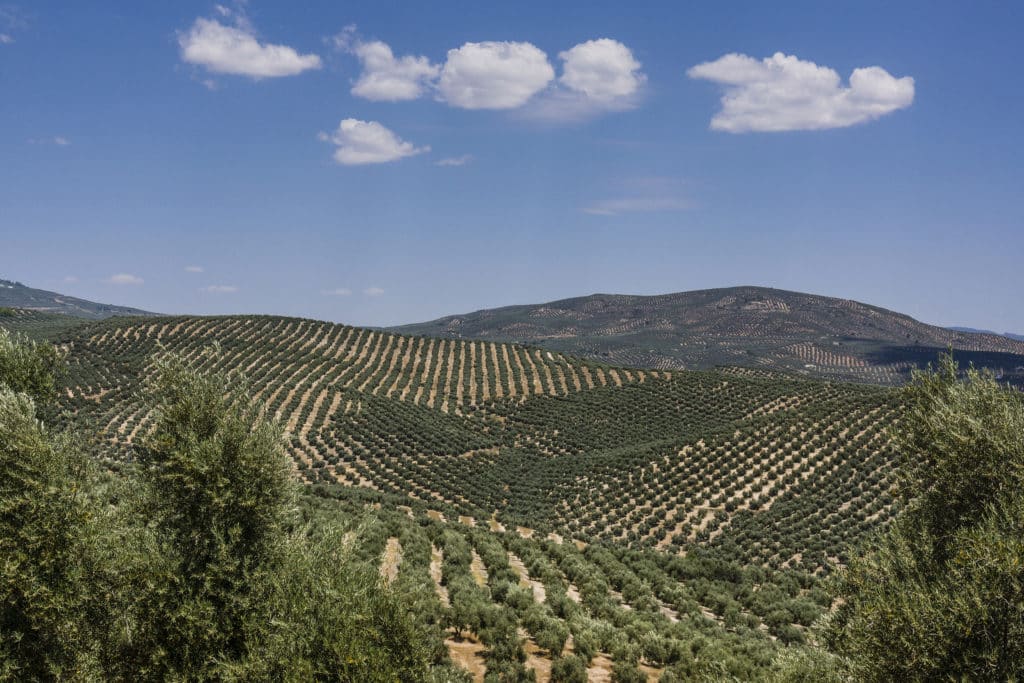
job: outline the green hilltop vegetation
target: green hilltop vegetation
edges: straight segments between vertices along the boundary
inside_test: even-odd
[[[501,681],[857,680],[932,679],[947,671],[993,680],[1021,673],[1019,653],[998,637],[1022,642],[1020,550],[1014,543],[1019,501],[1001,499],[1021,483],[998,467],[1002,453],[1023,460],[1019,396],[976,372],[967,377],[985,399],[959,394],[956,369],[910,390],[812,379],[766,367],[687,371],[616,366],[531,345],[398,334],[302,319],[261,316],[111,318],[57,330],[36,326],[66,354],[53,405],[39,409],[55,432],[72,431],[99,471],[88,499],[118,524],[89,539],[123,538],[132,585],[106,578],[124,619],[111,627],[100,610],[91,640],[118,655],[67,653],[86,678],[132,679],[125,656],[153,680],[370,680]],[[985,410],[1012,420],[991,442],[972,432],[944,442],[931,418]],[[901,452],[926,452],[940,442],[936,467],[959,462],[955,482],[984,482],[971,490],[935,487],[930,469],[901,469]],[[939,628],[923,658],[912,658],[914,642],[941,621],[944,609],[960,616],[976,634],[966,647],[961,634]],[[926,549],[947,532],[962,535],[967,554],[953,559]],[[994,564],[978,540],[987,534],[1010,543]],[[19,680],[13,654],[0,646],[0,679]],[[953,605],[935,600],[936,589],[964,584],[963,600]],[[206,536],[203,568],[189,565],[186,545]],[[967,500],[959,518],[942,517],[933,490],[951,504]],[[214,584],[172,579],[185,571],[221,573]],[[274,474],[277,461],[303,486],[294,493]],[[389,647],[404,654],[390,668],[371,665]],[[242,510],[266,510],[266,524],[251,528]],[[901,646],[899,662],[881,656],[889,637]],[[74,621],[54,631],[81,635],[85,626]],[[980,604],[1010,604],[1006,613],[985,613]],[[90,606],[89,581],[75,599]],[[911,439],[893,440],[909,419]],[[987,456],[957,460],[958,448]],[[217,620],[218,604],[234,607]]]
[[[392,328],[399,332],[456,338],[520,342],[624,366],[669,369],[709,369],[718,366],[746,366],[788,372],[815,378],[893,385],[905,382],[913,369],[922,369],[950,348],[964,364],[991,368],[1009,380],[1024,386],[1024,341],[991,333],[936,327],[885,309],[853,301],[768,288],[747,286],[652,296],[598,294],[541,304],[511,306],[440,318],[433,321]]]

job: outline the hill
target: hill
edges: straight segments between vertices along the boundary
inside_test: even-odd
[[[415,337],[300,319],[242,316],[110,320],[75,328],[61,341],[69,350],[70,369],[64,407],[86,420],[125,457],[151,420],[138,398],[148,357],[160,348],[178,352],[199,366],[245,372],[260,403],[283,423],[298,476],[311,484],[365,488],[446,514],[527,527],[587,542],[602,540],[634,547],[681,551],[693,545],[716,547],[724,557],[776,566],[803,563],[814,572],[840,553],[842,544],[888,516],[889,453],[885,431],[896,410],[886,390],[746,372],[681,372],[619,368],[522,345]],[[771,543],[745,543],[775,527]]]
[[[56,313],[78,318],[91,319],[101,319],[114,316],[154,315],[141,310],[128,307],[98,303],[49,291],[32,288],[18,282],[0,279],[0,308],[24,309],[44,313]]]
[[[67,329],[57,340],[68,352],[69,369],[60,407],[62,414],[95,435],[100,454],[115,470],[132,465],[135,447],[154,419],[141,397],[152,353],[178,352],[194,367],[243,373],[256,400],[282,424],[296,475],[314,496],[310,514],[342,519],[352,528],[353,552],[392,582],[415,592],[414,611],[429,624],[444,616],[443,642],[452,658],[480,679],[501,657],[523,658],[544,682],[559,654],[581,653],[592,681],[607,678],[609,670],[639,660],[650,681],[667,667],[697,675],[705,669],[747,680],[762,677],[782,644],[803,641],[805,628],[830,604],[818,578],[846,559],[852,546],[893,517],[894,455],[887,430],[900,413],[895,392],[885,388],[805,379],[764,370],[674,371],[623,368],[520,344],[411,336],[302,319],[263,316],[112,318]],[[494,626],[515,623],[511,635]]]
[[[959,326],[951,326],[948,329],[960,332],[964,332],[1002,336],[1017,341],[1024,341],[1024,335],[1007,332],[999,333],[989,330]]]
[[[1024,342],[993,334],[967,332],[932,326],[893,311],[853,301],[760,287],[736,287],[651,296],[597,294],[542,304],[512,306],[441,318],[433,321],[391,328],[403,333],[536,344],[552,350],[631,367],[665,369],[707,369],[719,366],[746,366],[793,373],[819,378],[895,385],[907,379],[911,369],[932,363],[938,354],[952,347],[961,363],[993,368],[1010,380],[1024,384]]]

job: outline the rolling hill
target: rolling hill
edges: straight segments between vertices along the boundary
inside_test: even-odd
[[[853,301],[760,287],[735,287],[650,296],[598,294],[541,304],[512,306],[444,317],[437,320],[391,328],[402,333],[537,344],[545,348],[625,366],[666,369],[707,369],[719,366],[742,366],[784,371],[818,378],[895,385],[907,379],[912,368],[925,366],[950,347],[962,363],[993,368],[1009,380],[1024,384],[1024,342],[998,335],[951,330],[922,323],[906,315]]]
[[[154,315],[141,310],[128,307],[98,303],[49,291],[32,288],[18,282],[0,279],[0,308],[24,309],[43,313],[60,314],[78,318],[91,319],[101,319],[114,316]]]
[[[256,316],[112,319],[71,329],[60,342],[69,350],[70,369],[63,407],[90,423],[114,450],[127,458],[152,419],[139,397],[149,357],[160,349],[180,353],[197,366],[245,373],[259,402],[284,425],[298,476],[309,483],[366,489],[445,514],[532,528],[576,539],[680,551],[693,545],[713,547],[726,558],[777,566],[801,563],[818,572],[843,544],[888,516],[889,451],[885,429],[896,413],[890,394],[882,388],[814,381],[739,369],[721,372],[640,370],[616,367],[517,344],[415,337],[308,320]],[[783,530],[767,545],[744,543],[771,528]],[[842,493],[859,481],[855,499]],[[814,538],[818,553],[805,547]]]
[[[111,472],[131,471],[138,444],[153,423],[152,407],[143,399],[153,354],[175,352],[194,368],[244,375],[254,400],[281,423],[296,477],[307,485],[303,505],[309,517],[339,519],[349,530],[354,556],[410,595],[411,610],[436,634],[439,650],[482,682],[485,672],[524,663],[543,683],[560,658],[579,656],[590,680],[608,680],[612,671],[634,670],[651,682],[666,670],[692,678],[727,675],[746,681],[764,677],[780,647],[804,641],[806,629],[831,604],[821,581],[868,534],[886,524],[899,509],[890,491],[897,473],[888,428],[900,416],[899,393],[889,388],[809,379],[762,369],[729,368],[705,372],[626,368],[523,344],[406,335],[303,319],[261,316],[110,318],[59,330],[52,338],[67,352],[68,367],[58,412],[94,437],[89,441]]]

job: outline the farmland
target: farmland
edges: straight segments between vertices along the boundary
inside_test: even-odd
[[[552,669],[585,667],[591,680],[607,680],[615,666],[655,679],[662,670],[689,677],[718,667],[743,679],[763,675],[779,648],[806,640],[806,628],[830,605],[821,583],[859,541],[893,517],[894,455],[887,430],[900,414],[893,392],[883,387],[814,381],[768,370],[669,371],[616,367],[519,344],[412,336],[301,319],[261,316],[116,318],[53,330],[38,313],[9,319],[58,341],[67,352],[68,368],[60,404],[65,418],[93,433],[99,455],[115,471],[134,462],[134,449],[154,422],[142,397],[153,354],[177,353],[193,368],[237,374],[263,411],[282,425],[295,476],[307,485],[308,515],[341,520],[352,528],[353,552],[386,582],[416,595],[416,611],[443,651],[475,675],[524,666],[546,681]]]

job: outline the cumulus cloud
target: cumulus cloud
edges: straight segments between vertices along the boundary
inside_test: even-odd
[[[625,198],[601,200],[582,208],[583,213],[608,216],[626,213],[650,213],[680,211],[690,208],[690,203],[684,199],[664,197],[653,197],[649,198]]]
[[[348,288],[335,288],[333,289],[321,290],[321,294],[325,296],[336,296],[340,297],[345,296],[349,296],[352,294],[352,290]]]
[[[121,286],[126,285],[141,285],[145,282],[142,278],[132,274],[124,273],[119,273],[111,276],[104,281],[108,284],[117,285]]]
[[[570,89],[584,94],[593,101],[610,103],[624,100],[636,94],[647,78],[640,72],[641,64],[634,57],[631,50],[620,42],[606,38],[584,42],[558,55],[563,62],[563,73],[558,82]]]
[[[409,142],[404,141],[389,129],[375,121],[365,121],[349,118],[341,121],[335,132],[331,134],[321,133],[320,138],[337,146],[334,155],[334,160],[343,165],[356,165],[388,162],[430,151],[430,146],[418,147]]]
[[[233,25],[226,25],[215,19],[198,18],[187,32],[178,35],[181,57],[187,63],[202,66],[213,72],[227,74],[248,76],[255,79],[296,75],[310,69],[318,69],[322,66],[320,56],[313,54],[301,54],[292,47],[259,42],[255,31],[244,15],[219,5],[215,10],[223,17],[233,21]]]
[[[379,287],[369,287],[363,290],[363,293],[367,296],[375,297],[383,295],[385,292],[385,290]]]
[[[0,44],[10,44],[14,42],[13,37],[8,34],[0,33]]]
[[[575,120],[610,111],[621,111],[637,107],[646,78],[641,64],[626,45],[613,39],[602,38],[581,43],[558,54],[562,64],[562,73],[555,87],[550,88],[525,112],[529,117],[552,120]]]
[[[440,97],[450,105],[467,109],[510,109],[522,106],[533,96],[545,88],[554,78],[555,73],[544,52],[528,42],[500,42],[490,41],[477,43],[469,42],[456,49],[449,50],[437,84]]]
[[[234,293],[240,290],[238,287],[233,285],[212,285],[200,288],[200,291],[210,293]]]
[[[725,87],[720,110],[711,120],[711,129],[735,133],[826,129],[845,127],[872,120],[911,105],[915,92],[914,78],[908,77],[896,78],[880,67],[874,66],[854,69],[846,86],[835,70],[779,52],[761,61],[743,54],[728,54],[714,61],[696,65],[686,72],[692,78],[709,80]]]
[[[352,94],[372,101],[399,101],[416,99],[423,95],[440,71],[440,66],[431,64],[428,58],[408,55],[396,58],[388,45],[380,40],[369,42],[356,42],[350,49],[362,63],[363,70],[359,78],[351,90]]]
[[[457,157],[450,157],[441,159],[435,163],[435,165],[445,167],[454,167],[466,165],[473,160],[473,156],[469,154],[465,154]]]
[[[204,268],[200,266],[194,265],[184,266],[184,271],[190,273],[204,273]]]

